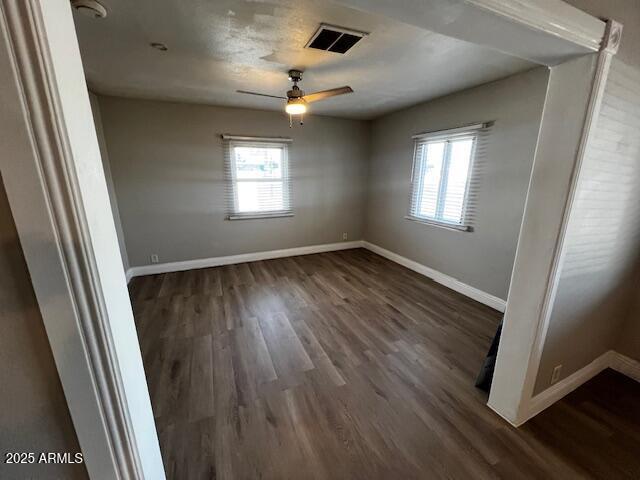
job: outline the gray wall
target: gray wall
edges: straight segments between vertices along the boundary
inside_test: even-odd
[[[638,277],[632,288],[630,296],[636,300],[632,300],[628,314],[618,337],[616,345],[616,350],[625,355],[640,362],[640,277]]]
[[[563,365],[561,379],[580,369],[611,348],[640,359],[640,317],[629,313],[637,296],[636,271],[640,249],[640,121],[635,113],[640,110],[640,3],[633,0],[614,0],[606,2],[574,0],[568,2],[595,15],[622,21],[625,25],[620,52],[613,60],[594,136],[587,149],[566,237],[565,257],[543,350],[534,392],[539,393],[549,386],[553,367]]]
[[[3,456],[0,460],[0,479],[48,478],[78,479],[87,477],[84,465],[5,465],[4,452],[80,452],[77,440],[33,290],[1,178],[0,179],[0,364],[0,384],[2,388],[0,395],[0,450]]]
[[[106,141],[104,137],[104,133],[98,98],[96,94],[89,92],[89,97],[100,151],[109,197],[110,203],[115,225],[123,266],[126,271],[129,267],[129,262],[124,237],[118,204],[113,181]]]
[[[132,266],[148,265],[150,253],[158,254],[161,263],[336,242],[342,241],[342,232],[347,232],[350,240],[361,240],[363,234],[364,196],[369,148],[369,125],[365,122],[308,115],[304,127],[289,128],[288,119],[283,113],[176,103],[135,100],[110,97],[98,97],[129,260]],[[220,137],[221,133],[258,136],[289,136],[294,139],[290,148],[294,217],[285,218],[232,221],[225,220],[225,186],[223,172],[223,150]]]
[[[373,122],[368,201],[365,236],[366,240],[453,277],[492,295],[506,300],[540,122],[548,78],[547,68],[539,68],[509,78],[464,91],[382,117]],[[487,146],[486,162],[479,189],[477,214],[473,232],[460,232],[422,224],[405,219],[408,207],[413,150],[412,135],[421,132],[449,128],[471,123],[495,120]]]

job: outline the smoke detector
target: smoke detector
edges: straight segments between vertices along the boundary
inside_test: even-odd
[[[107,15],[107,11],[104,6],[95,0],[71,0],[71,4],[73,8],[83,15],[88,16],[92,18],[105,18]]]

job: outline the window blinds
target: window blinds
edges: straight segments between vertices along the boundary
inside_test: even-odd
[[[490,124],[477,124],[464,127],[418,135],[414,136],[414,155],[409,212],[408,218],[421,221],[432,222],[463,230],[470,230],[474,222],[478,187]]]
[[[275,138],[245,137],[223,136],[223,140],[225,155],[225,174],[227,185],[227,191],[228,219],[235,219],[284,216],[292,214],[291,201],[291,193],[290,170],[288,154],[289,139]]]

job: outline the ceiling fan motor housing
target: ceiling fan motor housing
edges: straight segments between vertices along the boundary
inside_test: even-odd
[[[303,71],[292,69],[288,73],[288,79],[294,83],[292,89],[287,92],[287,96],[289,100],[294,99],[298,99],[304,96],[304,91],[300,89],[296,84],[302,80]]]
[[[290,99],[295,99],[300,98],[304,96],[304,91],[300,89],[297,85],[294,85],[291,90],[290,89],[287,93],[287,97]]]
[[[307,110],[307,104],[319,101],[327,98],[354,92],[351,87],[347,86],[316,92],[306,96],[304,91],[298,87],[298,82],[302,81],[303,71],[291,68],[288,73],[288,78],[293,84],[292,88],[287,93],[285,110],[290,116],[295,115],[300,115],[302,120],[302,116]],[[285,97],[241,90],[237,90],[238,93],[248,94],[274,98],[283,98]]]

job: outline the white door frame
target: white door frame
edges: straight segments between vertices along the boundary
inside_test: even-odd
[[[165,478],[152,411],[105,182],[72,16],[68,0],[0,0],[0,169],[53,354],[91,479],[138,479],[161,480]],[[339,3],[417,24],[446,34],[532,59],[551,67],[575,55],[597,55],[599,49],[612,56],[621,30],[613,22],[606,36],[604,23],[557,0],[466,0],[407,0],[399,10],[396,0],[334,0]],[[510,295],[491,406],[512,423],[518,423],[524,405],[529,402],[527,382],[537,368],[534,353],[544,339],[545,311],[553,300],[548,287],[521,319],[511,319],[508,312],[518,311],[522,285],[517,282]],[[553,285],[563,232],[583,149],[569,148],[561,152],[571,169],[569,186],[560,186],[555,205],[563,211],[559,224],[549,225],[546,242],[554,247],[543,253],[550,267],[539,272],[544,285]],[[587,140],[598,104],[596,99],[606,79],[606,64],[586,61],[574,75],[589,74],[594,88],[584,99],[586,115],[576,116],[581,132],[575,140],[582,146]],[[513,278],[535,260],[525,246],[536,239],[530,223],[540,221],[536,199],[545,192],[532,179]],[[559,151],[549,144],[543,124],[533,174]],[[513,375],[522,377],[515,394],[505,388]],[[515,356],[502,348],[507,341],[525,352]]]
[[[40,310],[87,469],[91,479],[164,479],[164,473],[156,431],[112,216],[71,12],[68,0],[3,0],[0,4],[0,132],[0,168]]]

